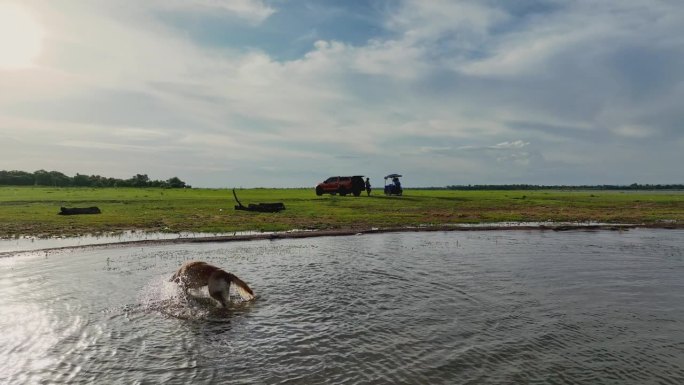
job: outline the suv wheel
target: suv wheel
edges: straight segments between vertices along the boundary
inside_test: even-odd
[[[317,196],[322,196],[323,194],[323,189],[319,186],[317,186],[315,191]]]

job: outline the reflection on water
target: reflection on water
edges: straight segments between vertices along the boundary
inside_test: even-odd
[[[625,232],[544,232],[530,231],[419,233],[403,233],[223,244],[202,244],[68,250],[52,253],[26,253],[0,259],[0,383],[171,383],[406,384],[513,383],[683,383],[684,379],[684,230],[632,230]],[[237,301],[224,310],[207,298],[185,298],[167,278],[187,258],[204,260],[232,271],[247,281],[260,298],[247,304]]]
[[[96,235],[88,235],[77,237],[60,236],[50,237],[23,236],[7,238],[0,238],[0,253],[38,250],[45,249],[107,244],[114,243],[143,241],[166,240],[180,240],[196,238],[243,236],[259,234],[268,234],[268,232],[260,232],[248,231],[225,233],[210,233],[176,232],[172,233],[139,231],[125,231],[113,233],[107,233]]]

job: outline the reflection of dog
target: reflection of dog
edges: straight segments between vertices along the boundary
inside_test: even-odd
[[[171,277],[170,281],[178,283],[183,289],[186,294],[188,294],[188,289],[197,289],[207,285],[210,296],[226,307],[229,299],[229,289],[231,283],[235,284],[236,289],[242,299],[248,301],[254,298],[254,294],[247,284],[236,276],[221,269],[201,261],[188,261],[183,264],[175,274]]]

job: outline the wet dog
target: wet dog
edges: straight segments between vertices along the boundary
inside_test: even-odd
[[[183,264],[171,278],[169,282],[176,282],[188,296],[188,289],[198,289],[207,286],[211,297],[221,303],[224,308],[227,307],[229,299],[229,290],[231,283],[235,285],[236,290],[242,299],[246,301],[252,300],[255,296],[251,288],[243,281],[236,276],[217,267],[200,261],[188,261]]]

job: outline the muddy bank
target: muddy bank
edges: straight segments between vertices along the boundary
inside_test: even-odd
[[[511,223],[425,226],[359,229],[355,228],[345,229],[315,230],[297,230],[284,232],[262,233],[249,232],[229,235],[204,235],[195,237],[183,236],[173,238],[122,240],[109,242],[77,244],[57,247],[31,248],[23,250],[0,251],[0,257],[5,257],[22,253],[45,252],[64,250],[89,248],[112,247],[147,246],[158,245],[221,242],[239,242],[259,240],[271,240],[334,236],[346,236],[368,234],[376,234],[398,232],[427,232],[450,231],[557,231],[596,231],[600,230],[621,231],[638,228],[667,229],[679,229],[684,228],[684,223],[630,224],[581,223],[574,224],[562,223],[515,223]]]

